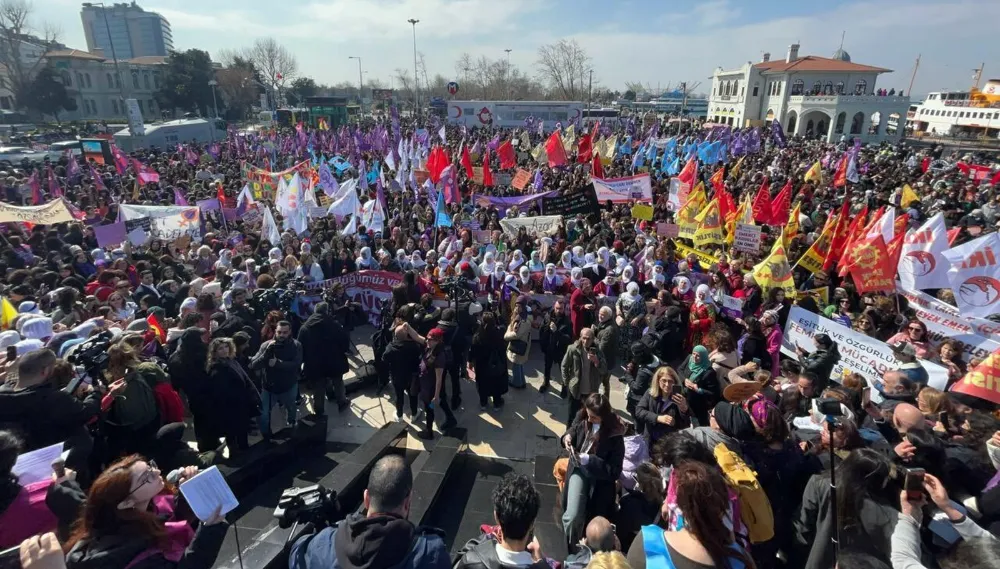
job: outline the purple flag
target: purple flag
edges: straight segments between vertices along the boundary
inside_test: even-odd
[[[90,168],[91,176],[94,180],[95,187],[100,191],[106,191],[107,189],[100,174],[91,166]]]
[[[359,185],[360,189],[367,191],[369,188],[367,178],[367,165],[364,159],[361,159],[360,164],[358,167],[359,181]]]
[[[533,185],[535,190],[541,190],[543,186],[543,180],[541,170],[537,168],[534,178]]]
[[[67,174],[67,178],[74,178],[81,175],[81,171],[80,167],[75,158],[71,150],[66,151],[68,161],[66,170]]]
[[[180,206],[188,206],[188,203],[186,199],[176,187],[173,191],[174,195],[175,205]]]
[[[33,172],[28,181],[28,184],[32,192],[32,197],[33,205],[41,205],[44,200],[40,183],[37,171]]]
[[[500,136],[498,133],[493,139],[488,142],[488,148],[492,151],[496,151],[499,146],[500,142]]]
[[[62,197],[62,192],[57,179],[50,165],[47,169],[48,189],[50,197]]]

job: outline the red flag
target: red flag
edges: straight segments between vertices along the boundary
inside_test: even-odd
[[[516,155],[511,142],[508,140],[501,144],[497,149],[497,155],[500,160],[500,169],[510,169],[516,167]]]
[[[488,187],[494,186],[494,182],[493,177],[490,166],[490,151],[488,147],[484,151],[483,166],[483,186]]]
[[[854,259],[854,263],[850,270],[853,279],[859,293],[896,291],[895,276],[895,266],[890,264],[890,257],[881,233],[873,237],[858,241],[852,249]]]
[[[961,227],[956,227],[947,231],[947,234],[949,246],[951,246],[961,231]]]
[[[678,175],[678,179],[683,183],[688,184],[693,187],[694,185],[694,181],[697,175],[697,163],[695,159],[691,157]]]
[[[472,179],[474,176],[473,166],[470,152],[467,146],[463,146],[460,161],[465,170],[466,174],[469,179]]]
[[[440,181],[442,172],[450,165],[450,160],[442,147],[435,147],[431,152],[427,161],[427,170],[432,183],[436,184]]]
[[[1000,185],[1000,171],[999,171],[990,179],[989,184],[994,185]]]
[[[971,370],[951,388],[952,392],[967,394],[1000,405],[1000,391],[996,388],[1000,380],[1000,348],[985,358],[980,364]]]
[[[591,135],[588,133],[581,136],[578,142],[577,159],[578,163],[586,163],[591,161],[593,152]]]
[[[931,162],[931,161],[930,157],[924,157],[921,162],[921,167],[922,173],[926,173],[930,166]]]
[[[850,217],[849,205],[850,203],[850,195],[846,196],[834,225],[830,246],[827,252],[827,256],[824,260],[823,271],[828,270],[835,265],[837,261],[842,255],[849,237],[851,234],[851,229],[856,221],[849,223]]]
[[[724,222],[728,222],[730,215],[735,215],[737,208],[731,195],[724,188],[717,192],[719,203],[720,217]]]
[[[550,168],[563,166],[567,164],[567,158],[561,137],[557,128],[548,139],[545,144],[546,151],[548,156],[548,164]]]
[[[902,251],[902,247],[906,234],[905,230],[896,233],[893,239],[886,246],[890,267],[898,267],[899,261]],[[903,217],[908,217],[905,213]]]
[[[227,207],[226,202],[226,198],[222,184],[217,182],[217,196],[220,206],[224,208]]]
[[[868,216],[866,204],[858,215],[854,217],[846,232],[847,237],[842,245],[842,249],[838,249],[837,254],[840,259],[836,259],[840,277],[846,276],[852,266],[853,261],[851,252],[856,241],[865,238],[868,232],[868,225],[866,220]],[[881,216],[877,213],[873,219],[873,223]]]
[[[752,204],[753,220],[759,223],[770,224],[771,212],[772,208],[771,199],[769,192],[769,183],[766,176]]]
[[[724,191],[724,187],[723,168],[719,168],[712,176],[710,179],[710,182],[716,192],[720,192]]]
[[[603,166],[599,154],[594,153],[592,161],[592,177],[594,177],[603,179],[605,175],[603,170]]]
[[[837,169],[834,175],[833,184],[834,187],[841,187],[846,185],[847,181],[846,172],[847,174],[848,159],[848,155],[845,153],[838,165]]]
[[[146,320],[151,331],[154,332],[157,338],[162,344],[166,344],[166,329],[155,314],[148,315]]]
[[[791,179],[789,179],[772,202],[771,213],[771,225],[780,226],[788,224],[791,205],[792,184]]]

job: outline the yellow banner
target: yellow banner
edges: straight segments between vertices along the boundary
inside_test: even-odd
[[[695,255],[703,264],[706,269],[710,266],[718,263],[718,259],[709,253],[693,248],[687,246],[675,240],[673,240],[677,252],[686,257],[691,254]]]
[[[636,204],[631,210],[632,218],[647,221],[652,221],[654,210],[652,206],[647,204]]]
[[[781,239],[777,239],[768,257],[755,266],[752,273],[757,284],[764,290],[772,288],[782,288],[790,292],[795,290],[793,277]]]

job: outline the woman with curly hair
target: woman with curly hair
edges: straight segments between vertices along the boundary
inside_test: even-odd
[[[212,392],[222,396],[222,400],[217,402],[217,420],[228,447],[230,459],[249,448],[248,437],[248,426],[252,418],[259,414],[260,397],[252,383],[248,374],[236,360],[236,347],[232,338],[215,338],[210,344],[206,366],[212,388]]]

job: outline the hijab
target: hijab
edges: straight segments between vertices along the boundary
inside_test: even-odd
[[[585,263],[584,264],[584,268],[593,268],[597,267],[596,255],[593,253],[587,253],[584,258]]]
[[[413,268],[418,270],[422,268],[426,265],[422,258],[419,250],[414,250],[410,256],[410,263]]]
[[[511,260],[508,266],[508,270],[512,272],[519,269],[519,268],[524,262],[523,254],[520,250],[516,250],[512,252]]]
[[[599,262],[606,268],[611,269],[611,257],[609,249],[606,247],[602,247],[598,249],[597,254],[600,260]]]
[[[634,281],[632,281],[627,284],[625,291],[621,294],[621,298],[622,298],[627,302],[631,303],[642,299],[639,295],[640,286]]]
[[[634,276],[634,268],[630,265],[626,265],[622,271],[621,275],[622,283],[626,285],[627,289],[627,284],[633,282],[632,280]]]
[[[615,271],[614,271],[617,275],[621,276],[625,268],[629,266],[628,260],[623,256],[617,258],[616,262]]]
[[[495,257],[495,253],[491,251],[487,250],[484,255],[484,260],[480,268],[482,273],[488,275],[494,273],[496,266]]]
[[[710,287],[706,284],[701,284],[696,288],[695,299],[695,304],[699,306],[702,305],[714,305],[714,300],[711,294]]]
[[[572,263],[578,266],[582,266],[585,264],[584,249],[582,246],[576,246],[572,248]]]
[[[712,364],[709,358],[709,352],[705,346],[698,345],[693,348],[688,367],[691,377],[699,375],[709,369],[711,369]],[[695,354],[699,355],[700,362],[696,362]]]
[[[569,270],[573,268],[572,257],[573,257],[571,251],[564,251],[561,256],[560,265],[561,263],[562,268]]]
[[[537,250],[531,252],[528,267],[531,272],[539,272],[544,270],[545,266],[540,260],[539,252]]]
[[[677,291],[681,294],[687,294],[691,290],[691,286],[690,281],[687,277],[676,277],[676,285]]]
[[[524,285],[528,285],[531,281],[530,272],[529,268],[526,266],[521,266],[519,270],[519,278],[520,284]]]
[[[573,286],[579,288],[583,277],[583,273],[582,269],[578,267],[574,267],[571,271],[571,281]]]

